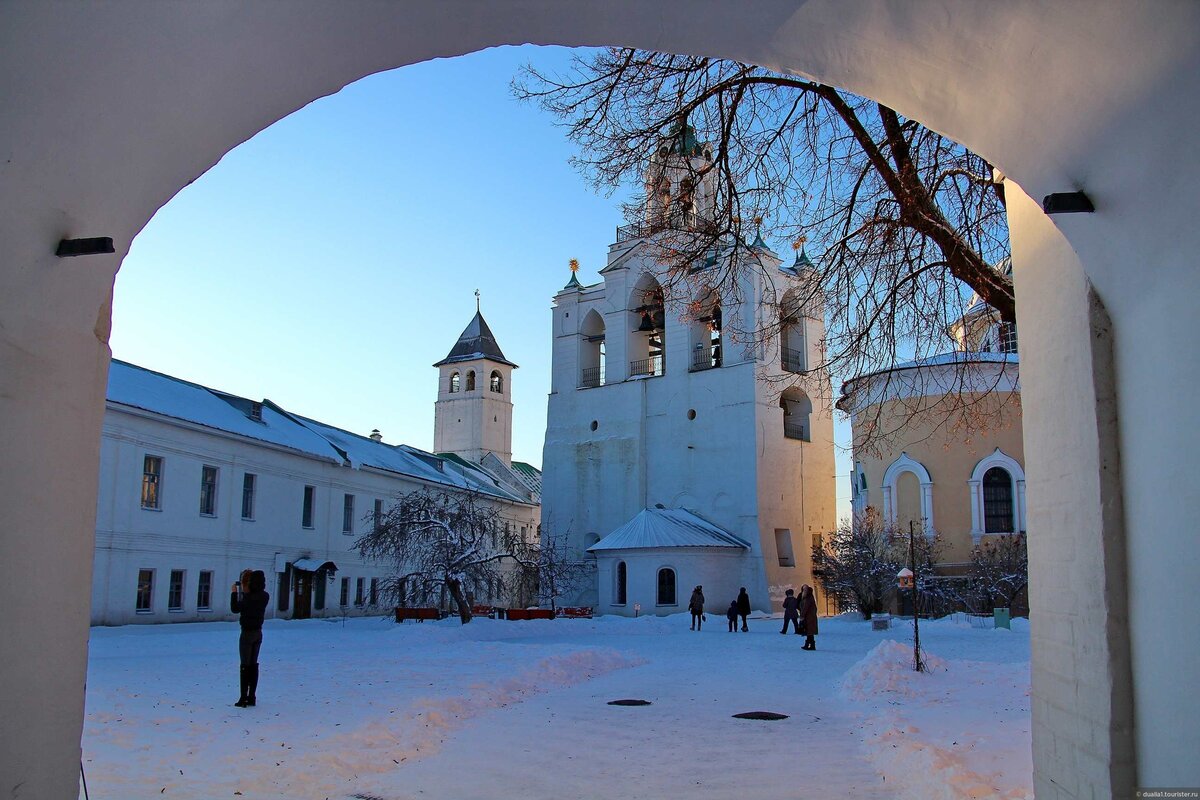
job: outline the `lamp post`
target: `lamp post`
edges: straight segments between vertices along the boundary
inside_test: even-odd
[[[913,612],[913,644],[914,650],[913,667],[915,671],[921,672],[925,671],[920,651],[919,632],[919,615],[917,606],[916,567],[913,522],[909,522],[909,552],[911,568],[907,567],[901,569],[897,574],[897,585],[902,590],[907,589],[910,593],[910,600]]]

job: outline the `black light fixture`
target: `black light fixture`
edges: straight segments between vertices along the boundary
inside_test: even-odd
[[[112,237],[97,237],[95,238],[69,239],[60,240],[55,253],[59,258],[103,254],[110,254],[115,252]]]
[[[1085,193],[1080,191],[1064,193],[1053,193],[1045,196],[1042,203],[1044,212],[1048,214],[1069,213],[1090,213],[1095,211],[1094,206]]]

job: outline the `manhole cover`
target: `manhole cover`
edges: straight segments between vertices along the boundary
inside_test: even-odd
[[[759,720],[778,720],[787,719],[788,715],[773,712],[763,711],[756,711],[752,712],[746,712],[733,715],[733,718]]]
[[[651,702],[643,699],[618,699],[620,700],[609,701],[607,705],[624,706],[644,706],[651,705]]]

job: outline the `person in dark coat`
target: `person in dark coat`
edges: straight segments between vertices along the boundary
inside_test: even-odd
[[[236,706],[240,707],[255,706],[259,671],[258,658],[263,637],[262,628],[270,596],[265,590],[266,584],[265,572],[258,570],[252,572],[248,570],[242,573],[242,580],[234,583],[230,603],[232,612],[238,614],[241,631],[239,642],[240,670],[239,674],[241,694]]]
[[[751,604],[745,587],[741,587],[740,592],[736,600],[737,612],[741,619],[741,632],[748,632],[748,616],[751,611]]]
[[[798,605],[797,599],[794,595],[794,590],[790,588],[786,590],[786,595],[783,602],[784,614],[784,619],[783,628],[780,634],[786,634],[789,622],[793,625],[794,631],[797,635],[800,633],[797,613]]]
[[[798,612],[802,629],[806,636],[806,641],[802,648],[808,650],[815,650],[815,643],[814,638],[818,631],[818,621],[817,610],[813,588],[809,585],[802,585]]]
[[[729,632],[737,632],[738,610],[737,600],[732,601],[727,611],[728,629]]]
[[[691,630],[700,630],[703,619],[704,600],[704,596],[702,592],[702,586],[697,585],[693,591],[690,599],[688,608],[692,616],[692,623]]]

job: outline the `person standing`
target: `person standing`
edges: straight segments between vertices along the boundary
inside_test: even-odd
[[[703,619],[704,601],[704,597],[701,585],[697,585],[693,591],[690,599],[688,608],[692,616],[692,623],[691,630],[700,630]]]
[[[751,604],[745,587],[741,587],[740,592],[736,600],[737,613],[741,618],[741,632],[748,632],[748,616],[751,611]]]
[[[797,635],[800,633],[797,613],[798,605],[797,599],[794,595],[794,590],[790,588],[786,590],[785,598],[783,602],[784,616],[783,628],[780,633],[786,635],[789,622],[793,625],[794,631]]]
[[[731,602],[729,608],[727,611],[728,629],[729,632],[736,632],[737,628],[738,614],[737,600]]]
[[[263,637],[262,630],[266,610],[270,597],[266,590],[266,574],[260,570],[252,571],[247,570],[242,573],[242,579],[233,584],[230,603],[232,612],[238,614],[241,631],[239,642],[240,669],[239,674],[241,694],[235,706],[240,707],[255,706],[259,671],[258,658]]]
[[[815,643],[814,638],[818,631],[818,618],[814,592],[812,587],[806,584],[802,586],[801,591],[799,608],[798,612],[802,629],[806,636],[806,640],[801,649],[815,650]]]

